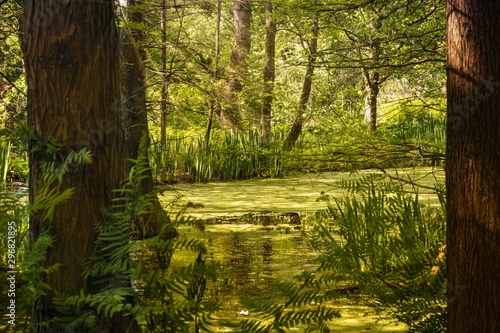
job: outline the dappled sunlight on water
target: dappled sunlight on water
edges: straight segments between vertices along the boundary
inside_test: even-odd
[[[282,303],[285,301],[275,287],[276,282],[295,280],[305,271],[312,272],[317,266],[317,254],[310,249],[302,232],[313,213],[326,208],[326,202],[316,200],[322,195],[340,198],[346,193],[341,183],[381,171],[366,170],[355,173],[323,173],[304,175],[292,178],[251,180],[200,184],[177,184],[165,188],[164,195],[159,198],[165,206],[176,196],[182,195],[179,205],[190,202],[204,206],[187,212],[191,216],[204,219],[207,224],[206,232],[201,232],[184,226],[179,229],[181,237],[200,239],[208,245],[207,261],[219,264],[216,277],[207,282],[205,298],[218,304],[218,310],[214,315],[214,332],[243,332],[238,324],[241,320],[258,318],[252,305],[258,298]],[[326,306],[339,311],[342,317],[331,322],[331,332],[406,332],[406,325],[392,323],[380,319],[366,303],[368,297],[356,289],[354,296],[342,294]],[[438,197],[432,187],[444,184],[444,171],[440,168],[420,168],[388,171],[393,180],[386,178],[386,182],[397,182],[394,177],[404,179],[403,191],[413,193],[417,188],[410,183],[425,185],[418,189],[420,203],[439,206]],[[193,254],[179,254],[172,264],[180,266],[194,260]],[[302,332],[306,327],[293,327],[289,331]],[[346,286],[343,285],[329,287],[340,290]]]

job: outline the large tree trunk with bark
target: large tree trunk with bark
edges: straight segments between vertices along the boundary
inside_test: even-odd
[[[271,137],[271,116],[273,97],[275,74],[275,42],[277,29],[273,11],[273,4],[271,0],[265,2],[266,22],[265,54],[265,63],[263,71],[264,81],[264,85],[263,89],[264,97],[260,120],[260,135],[262,143],[266,145],[269,141]]]
[[[448,319],[448,332],[500,332],[500,123],[500,38],[500,2],[481,0],[449,0],[447,6],[447,77],[448,108],[446,169],[447,207]]]
[[[59,270],[42,276],[42,280],[56,291],[65,294],[76,294],[82,290],[86,293],[96,292],[99,288],[95,282],[82,276],[81,259],[95,255],[96,241],[95,220],[103,220],[102,210],[111,204],[114,189],[118,189],[126,174],[126,157],[120,103],[118,34],[115,25],[114,3],[110,0],[92,1],[26,0],[24,8],[23,50],[25,54],[26,78],[28,93],[28,112],[29,124],[37,138],[30,141],[30,203],[34,202],[39,195],[38,190],[43,177],[40,166],[42,162],[51,160],[55,157],[46,152],[49,138],[55,139],[61,146],[55,162],[59,163],[70,153],[87,147],[93,155],[93,163],[85,165],[72,165],[60,184],[60,191],[70,188],[74,189],[73,197],[56,205],[51,220],[44,219],[37,211],[31,216],[30,225],[32,240],[36,240],[45,229],[56,238],[54,246],[48,249],[44,266],[62,264]],[[55,323],[44,326],[37,325],[59,315],[53,303],[54,291],[48,291],[47,295],[42,296],[35,302],[32,319],[35,332],[64,332],[63,328]],[[133,319],[115,314],[113,318],[103,318],[98,329],[108,332],[133,332],[139,329]]]
[[[309,53],[308,62],[298,106],[294,121],[287,137],[284,143],[283,150],[290,150],[294,147],[296,142],[301,134],[308,102],[311,94],[312,86],[312,82],[317,54],[317,48],[319,28],[319,24],[318,13],[314,13],[311,21],[312,23],[312,36],[309,42]]]
[[[236,128],[241,127],[242,119],[241,113],[238,104],[238,98],[237,94],[243,90],[243,80],[245,76],[246,68],[245,62],[250,52],[251,40],[251,23],[252,13],[250,0],[238,0],[233,2],[234,26],[235,43],[233,49],[230,62],[226,71],[225,78],[225,83],[223,89],[223,93],[224,107],[215,109],[216,114],[219,125],[223,128]]]
[[[144,14],[141,9],[143,0],[128,0],[126,12],[127,18],[133,28],[122,30],[122,55],[123,59],[122,68],[122,101],[124,109],[124,119],[125,139],[128,158],[136,160],[140,157],[149,166],[147,151],[149,144],[149,130],[146,103],[146,89],[144,61],[146,56],[143,48],[144,40],[144,31],[140,27],[145,23]],[[134,224],[137,237],[144,237],[148,238],[158,233],[158,222],[162,209],[158,199],[154,197],[154,207],[151,212],[143,213]],[[151,171],[149,168],[140,183],[140,196],[150,193],[155,189]],[[133,165],[129,161],[129,170]]]

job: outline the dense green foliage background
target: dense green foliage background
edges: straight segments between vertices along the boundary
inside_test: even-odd
[[[251,51],[237,70],[243,88],[236,92],[237,108],[243,120],[241,126],[228,128],[219,125],[211,110],[215,107],[225,108],[224,89],[234,48],[233,1],[195,0],[191,1],[148,1],[131,8],[117,3],[121,31],[140,30],[145,38],[137,47],[143,50],[150,144],[147,153],[153,177],[157,183],[228,181],[243,179],[281,177],[307,172],[344,171],[442,165],[444,161],[445,135],[445,76],[444,65],[445,1],[418,0],[332,1],[271,0],[277,31],[275,43],[275,72],[271,124],[271,141],[263,140],[260,123],[263,99],[266,21],[264,0],[252,0]],[[328,209],[317,213],[315,225],[308,230],[312,248],[321,254],[317,277],[280,284],[284,297],[290,298],[285,306],[260,301],[256,306],[267,321],[245,321],[242,329],[259,332],[278,331],[298,322],[327,333],[327,321],[337,317],[336,311],[325,305],[337,296],[324,288],[331,282],[350,282],[371,298],[367,301],[384,315],[406,324],[414,331],[435,332],[445,329],[444,262],[436,259],[444,248],[443,210],[424,206],[403,188],[364,179],[356,184],[345,184],[347,197],[343,199],[321,198],[329,201]],[[61,320],[70,330],[80,326],[90,331],[100,316],[122,311],[136,317],[145,332],[202,330],[215,306],[203,298],[205,279],[214,278],[214,267],[205,266],[206,247],[196,240],[172,238],[170,227],[183,223],[202,228],[200,224],[182,215],[165,217],[160,235],[139,245],[130,243],[128,226],[142,212],[152,210],[147,196],[138,195],[136,186],[147,169],[147,162],[139,160],[124,185],[117,210],[108,212],[108,221],[96,221],[99,237],[97,258],[84,262],[88,277],[105,281],[103,289],[94,294],[64,295],[60,297]],[[0,201],[2,208],[0,231],[4,234],[4,222],[14,220],[18,226],[17,248],[21,283],[18,316],[27,323],[31,301],[50,287],[38,284],[37,276],[58,268],[38,266],[52,239],[43,237],[31,245],[28,236],[28,213],[43,208],[50,216],[50,207],[69,197],[71,193],[57,193],[57,178],[65,174],[47,166],[47,184],[45,201],[31,207],[5,189],[28,186],[29,180],[27,141],[32,137],[26,123],[27,111],[19,25],[22,9],[19,1],[7,0],[0,3]],[[313,57],[314,65],[311,94],[307,100],[302,130],[293,150],[284,149],[284,142],[296,117],[307,65]],[[169,269],[172,255],[180,249],[195,253],[195,260],[176,270]],[[311,56],[312,18],[319,17],[318,53]],[[376,131],[371,130],[366,118],[370,95],[376,102]],[[125,14],[132,10],[144,13],[144,22],[130,22]],[[166,110],[166,139],[162,140],[161,110]],[[133,279],[135,288],[119,288],[125,278]],[[143,256],[155,257],[152,262],[135,264]],[[139,299],[134,308],[126,303],[129,298]],[[219,19],[219,34],[214,30]],[[7,248],[2,238],[0,248]]]

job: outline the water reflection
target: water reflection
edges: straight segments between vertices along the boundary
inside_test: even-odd
[[[228,218],[212,219],[208,224],[205,232],[200,232],[189,227],[179,229],[180,237],[203,239],[207,246],[206,265],[217,263],[216,275],[211,275],[206,282],[206,289],[199,289],[192,293],[201,296],[205,300],[217,304],[217,311],[211,315],[211,329],[215,332],[245,332],[238,326],[242,320],[255,318],[255,300],[262,298],[278,302],[283,301],[282,295],[274,288],[276,282],[288,281],[301,274],[304,270],[311,271],[317,266],[317,254],[308,247],[308,243],[302,235],[301,227],[303,222],[300,215],[291,213],[273,216],[262,214],[248,215],[239,220]],[[370,330],[374,324],[366,323],[366,311],[350,304],[343,311],[352,311],[346,315],[345,328],[337,322],[335,332],[356,332]],[[173,267],[177,267],[190,264],[197,258],[190,253],[179,251],[174,254]],[[151,265],[159,265],[158,257],[151,260]],[[369,319],[374,322],[374,315]],[[363,319],[353,321],[359,317]]]
[[[301,214],[296,212],[288,212],[286,213],[279,213],[275,214],[267,213],[249,213],[244,215],[238,216],[221,216],[215,217],[206,221],[207,224],[212,224],[216,225],[225,224],[251,224],[256,225],[267,226],[283,224],[289,224],[298,227],[302,224]]]
[[[249,298],[258,297],[269,299],[273,297],[272,285],[277,281],[300,274],[309,257],[305,253],[309,252],[300,232],[300,215],[295,213],[273,215],[265,214],[246,215],[236,222],[233,217],[224,217],[212,219],[207,227],[207,231],[210,235],[207,243],[208,247],[209,258],[220,264],[220,268],[217,272],[217,279],[210,282],[207,292],[207,297],[214,301],[223,303],[228,301],[233,304]]]
[[[275,215],[265,214],[246,215],[240,220],[225,217],[210,220],[204,233],[188,227],[178,229],[181,237],[204,239],[207,247],[207,252],[203,259],[208,266],[213,263],[217,264],[216,274],[209,277],[201,290],[187,290],[192,298],[196,297],[216,303],[219,309],[215,314],[217,327],[234,327],[247,315],[252,316],[250,303],[256,299],[274,299],[278,296],[273,288],[274,282],[283,281],[299,274],[315,256],[314,252],[308,250],[306,242],[302,241],[300,215],[288,213]],[[174,254],[172,265],[177,267],[193,263],[193,254],[180,251]],[[160,264],[157,258],[151,258],[151,264],[156,265]]]
[[[240,233],[234,232],[229,237],[225,237],[221,239],[224,249],[224,253],[228,254],[228,260],[226,264],[223,264],[224,270],[223,269],[224,275],[225,285],[229,292],[244,293],[246,294],[251,293],[250,277],[251,273],[252,255],[251,250],[246,243]]]
[[[273,255],[274,253],[273,248],[272,239],[268,237],[263,240],[261,252],[262,258],[262,267],[261,267],[259,283],[261,283],[266,286],[271,286],[275,280],[274,274],[274,270],[272,266],[273,260]],[[272,298],[272,294],[269,290],[266,293],[261,295],[263,297],[267,299]]]

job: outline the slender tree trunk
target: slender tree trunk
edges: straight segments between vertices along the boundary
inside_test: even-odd
[[[271,121],[272,117],[271,115],[274,89],[275,73],[275,42],[277,29],[273,11],[273,4],[271,0],[265,2],[266,20],[266,30],[265,53],[265,65],[263,71],[264,81],[264,85],[263,89],[264,97],[260,120],[260,136],[263,145],[266,145],[269,141],[271,137]]]
[[[303,86],[296,115],[289,133],[284,143],[283,150],[291,150],[294,146],[300,135],[302,130],[303,124],[307,110],[307,105],[311,94],[312,84],[315,62],[317,55],[317,47],[319,28],[318,14],[314,12],[312,19],[312,37],[309,43],[309,52],[308,63],[304,79]]]
[[[447,191],[447,250],[448,294],[448,333],[469,332],[500,332],[500,123],[500,38],[500,2],[481,0],[448,0],[447,5],[447,86],[448,102],[447,125],[446,183]]]
[[[74,193],[68,200],[60,202],[55,208],[51,220],[44,219],[40,213],[34,212],[30,220],[31,237],[34,242],[45,229],[56,238],[56,243],[47,252],[44,266],[62,264],[59,270],[42,276],[42,281],[59,293],[72,294],[95,292],[99,289],[97,282],[85,279],[82,275],[81,259],[95,256],[95,220],[103,220],[102,210],[111,204],[114,189],[118,189],[126,174],[126,156],[120,104],[119,63],[119,44],[115,21],[114,5],[112,0],[63,2],[56,0],[37,1],[26,0],[24,6],[23,46],[28,96],[28,123],[38,138],[30,141],[30,203],[34,202],[39,196],[39,186],[43,179],[40,163],[53,160],[54,155],[46,152],[49,138],[55,139],[61,146],[56,163],[73,151],[86,147],[92,152],[93,162],[88,165],[74,165],[62,179],[60,191],[73,187]],[[54,294],[51,289],[34,303],[32,319],[34,325],[33,332],[66,332],[61,326],[54,322],[44,326],[38,325],[59,315],[53,303]],[[138,327],[132,318],[115,314],[113,318],[101,318],[96,330],[107,332],[138,332]]]
[[[216,101],[212,100],[209,105],[209,107],[207,119],[207,123],[205,131],[205,146],[208,148],[210,144],[210,139],[213,121],[213,117],[215,112],[215,102]]]
[[[122,55],[123,59],[122,68],[122,98],[124,110],[124,120],[125,138],[127,150],[127,155],[130,159],[137,160],[139,157],[145,160],[149,167],[149,162],[147,151],[149,144],[149,130],[146,103],[146,77],[145,73],[144,62],[146,55],[143,48],[144,42],[144,30],[138,27],[144,24],[144,14],[141,7],[144,3],[143,0],[128,0],[127,9],[127,19],[132,24],[132,28],[128,30],[122,29]],[[155,204],[155,208],[152,212],[141,215],[138,221],[135,221],[135,228],[136,232],[139,237],[150,237],[156,235],[158,231],[158,223],[159,215],[162,211],[161,205],[156,197]],[[140,195],[151,193],[154,189],[154,184],[151,170],[149,168],[146,175],[141,181]],[[129,170],[133,165],[129,161]]]
[[[245,62],[250,52],[251,40],[251,20],[252,16],[250,0],[237,0],[233,2],[235,43],[233,49],[230,62],[226,71],[226,81],[223,89],[224,103],[224,107],[220,108],[216,108],[216,113],[219,124],[222,128],[233,128],[241,127],[242,118],[238,104],[237,94],[243,90],[243,85],[242,81],[245,76],[246,66]]]
[[[365,107],[364,118],[366,126],[367,133],[375,133],[377,126],[377,108],[378,98],[380,83],[380,76],[378,72],[375,72],[370,74],[368,70],[363,69],[363,76],[365,87]]]
[[[166,0],[162,0],[161,7],[161,74],[161,86],[160,109],[160,140],[161,148],[164,149],[166,148],[166,126],[168,94],[167,67],[167,13]]]
[[[214,87],[218,79],[219,64],[220,48],[220,34],[221,12],[221,0],[217,0],[217,8],[215,36],[215,47],[213,75],[212,74],[213,82]],[[218,92],[214,91],[211,102],[210,102],[208,115],[207,120],[207,124],[205,134],[205,144],[208,148],[212,128],[213,118],[217,108],[220,109],[220,104],[217,98],[217,93]]]
[[[366,127],[366,132],[369,134],[375,134],[377,127],[377,112],[378,96],[381,84],[388,78],[386,77],[382,78],[377,66],[381,65],[380,58],[381,49],[379,36],[383,21],[383,17],[381,17],[378,9],[374,7],[377,16],[374,20],[372,26],[373,34],[368,44],[369,52],[368,62],[374,67],[369,69],[363,66],[362,71],[363,79],[365,87],[365,106],[364,119]],[[358,52],[361,56],[361,51],[359,48]]]

